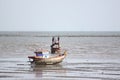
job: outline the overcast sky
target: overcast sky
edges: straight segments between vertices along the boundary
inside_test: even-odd
[[[0,31],[120,31],[120,0],[0,0]]]

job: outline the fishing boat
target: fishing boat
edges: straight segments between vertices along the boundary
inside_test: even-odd
[[[65,57],[66,57],[67,53],[66,50],[63,54],[59,54],[52,56],[51,55],[49,52],[44,50],[45,51],[41,50],[43,51],[35,52],[36,54],[36,56],[28,56],[29,59],[33,59],[31,60],[33,61],[29,60],[32,62],[30,63],[34,63],[38,65],[42,65],[40,64],[47,65],[56,64],[62,62]]]
[[[59,38],[58,36],[58,40],[55,40],[53,36],[52,40],[51,51],[50,52],[47,50],[39,49],[34,52],[36,55],[34,56],[28,56],[29,59],[31,63],[40,64],[40,65],[43,64],[56,64],[62,62],[63,60],[66,56],[67,55],[67,51],[64,51],[62,54],[61,51],[59,43]],[[32,62],[31,60],[32,58]]]

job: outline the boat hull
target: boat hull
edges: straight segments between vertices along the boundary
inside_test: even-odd
[[[54,57],[46,58],[42,58],[34,56],[27,57],[34,60],[30,63],[34,63],[38,65],[48,65],[57,64],[63,61],[63,60],[66,56],[66,52],[63,52],[65,53]]]

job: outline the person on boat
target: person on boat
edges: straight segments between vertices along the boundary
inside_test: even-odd
[[[54,37],[52,37],[52,42],[51,49],[51,53],[56,53],[59,49],[60,51],[60,48],[59,41],[60,40],[59,36],[57,40],[54,39]]]

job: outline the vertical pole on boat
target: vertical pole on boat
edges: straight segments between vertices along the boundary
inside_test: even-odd
[[[53,53],[53,48],[55,41],[54,37],[52,37],[52,42],[51,49],[51,53]]]
[[[58,49],[60,47],[59,42],[60,38],[58,36]]]
[[[54,44],[54,37],[52,37],[52,44]]]

